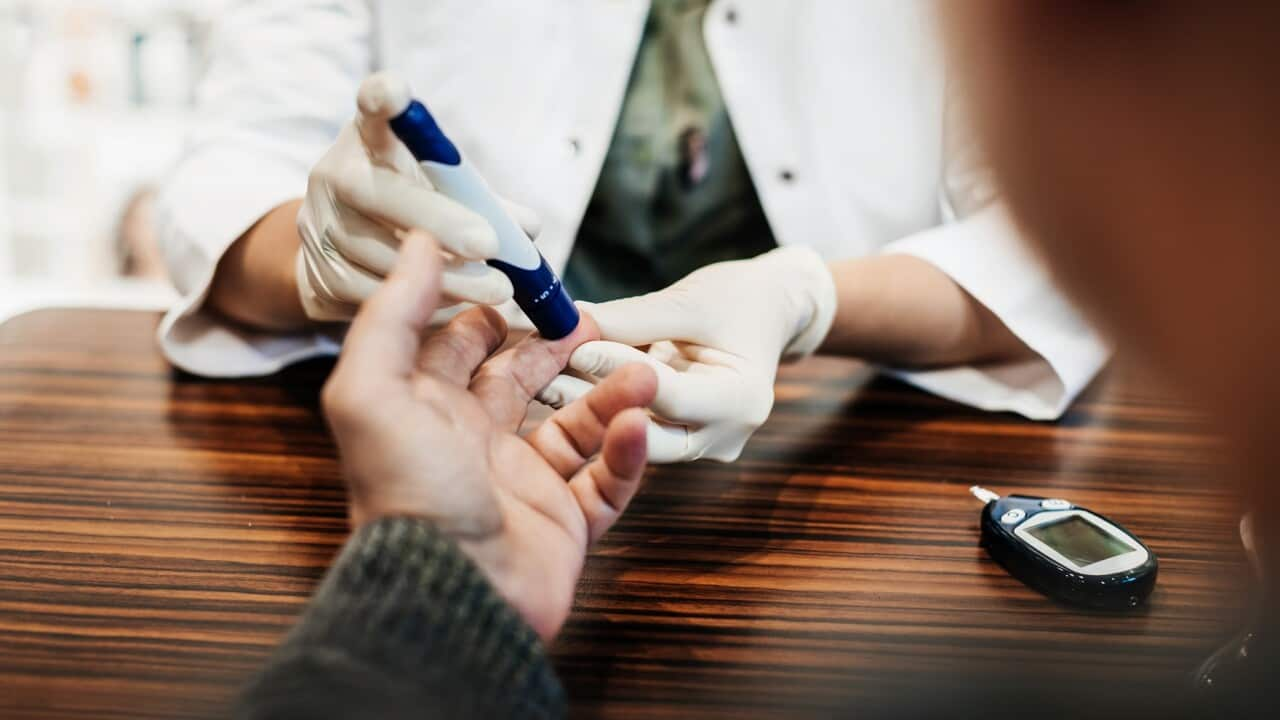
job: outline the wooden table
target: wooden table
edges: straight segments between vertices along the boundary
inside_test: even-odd
[[[1186,409],[1162,399],[1136,376],[1111,374],[1058,424],[1035,424],[1010,416],[975,412],[870,374],[854,363],[821,359],[783,370],[775,412],[735,465],[703,463],[657,469],[623,521],[591,554],[575,611],[553,652],[579,717],[825,717],[900,699],[927,699],[950,679],[1006,671],[1081,686],[1105,676],[1147,689],[1180,683],[1203,655],[1223,640],[1243,603],[1235,508],[1221,488],[1213,447]],[[172,372],[154,349],[155,314],[97,311],[42,311],[0,326],[0,717],[166,718],[215,716],[289,625],[346,534],[343,488],[315,400],[328,365],[313,362],[265,381],[207,382]],[[978,506],[965,491],[976,482],[1004,492],[1061,495],[1119,517],[1161,557],[1160,581],[1147,609],[1133,614],[1093,614],[1056,605],[1010,578],[977,547]]]

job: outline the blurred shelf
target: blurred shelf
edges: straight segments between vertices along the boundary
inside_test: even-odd
[[[0,0],[0,319],[27,308],[55,304],[162,307],[172,298],[168,287],[112,279],[120,214],[140,189],[157,185],[180,154],[191,117],[189,85],[200,65],[211,22],[229,0]]]

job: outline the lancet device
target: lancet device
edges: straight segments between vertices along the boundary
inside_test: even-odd
[[[437,191],[469,208],[486,219],[493,226],[499,241],[498,257],[487,261],[489,265],[504,273],[512,283],[515,301],[545,339],[559,339],[573,332],[580,320],[579,312],[558,277],[517,222],[510,217],[482,177],[466,161],[459,150],[447,137],[423,103],[410,97],[403,85],[382,77],[379,79],[395,90],[387,93],[389,122],[392,131],[409,150]]]

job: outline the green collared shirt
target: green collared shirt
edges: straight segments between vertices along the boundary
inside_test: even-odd
[[[757,255],[776,246],[737,142],[703,38],[702,27],[710,0],[654,0],[612,141],[565,273],[565,284],[574,298],[596,302],[645,293],[668,285],[705,264]]]

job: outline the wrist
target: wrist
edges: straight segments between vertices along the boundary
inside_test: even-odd
[[[570,568],[544,564],[531,563],[528,554],[521,548],[513,546],[511,538],[505,535],[482,538],[451,536],[458,548],[480,571],[497,592],[543,641],[550,642],[556,637],[567,619],[572,608],[581,562],[570,572]]]
[[[289,279],[305,315],[309,320],[317,322],[330,313],[321,301],[320,296],[316,289],[316,281],[311,280],[314,274],[309,266],[304,243],[298,249],[295,255],[289,275]]]
[[[295,220],[299,203],[293,202],[280,206],[264,216],[230,246],[219,260],[209,289],[208,306],[230,320],[254,329],[278,332],[292,332],[307,326],[309,322],[300,303],[294,272],[294,263],[299,241]]]
[[[812,249],[801,247],[789,247],[771,251],[768,255],[770,262],[776,264],[779,277],[784,278],[785,305],[790,308],[782,354],[783,360],[797,360],[812,354],[821,346],[833,324],[836,307],[836,291],[833,276],[825,261]]]
[[[353,667],[385,677],[408,677],[431,692],[448,716],[557,717],[564,714],[564,696],[537,635],[453,541],[428,522],[409,518],[384,518],[354,533],[314,594],[298,626],[287,637],[274,665],[328,651],[357,662]],[[248,696],[280,696],[282,685],[269,675],[254,682]],[[442,673],[440,658],[450,659]]]
[[[433,533],[453,544],[480,572],[490,584],[538,635],[548,642],[556,635],[572,604],[572,583],[567,593],[558,593],[545,577],[529,575],[527,567],[517,560],[521,553],[511,547],[503,531],[503,521],[499,513],[481,513],[482,517],[456,517],[433,515],[403,503],[352,502],[349,506],[349,518],[353,535],[361,535],[389,523],[416,523],[429,527]]]
[[[926,367],[954,365],[998,358],[1029,357],[1033,354],[993,314],[935,265],[914,255],[894,253],[847,260],[832,264],[838,295],[837,317],[823,350],[896,367]]]
[[[489,547],[503,536],[504,520],[494,497],[488,494],[472,499],[466,492],[455,496],[456,503],[425,503],[412,485],[406,486],[389,483],[374,493],[363,493],[358,489],[359,484],[349,484],[348,518],[354,532],[359,532],[363,527],[391,518],[408,518],[430,523],[440,533],[469,548],[483,549]],[[489,557],[479,557],[476,562],[487,563]]]
[[[299,247],[288,273],[290,283],[303,315],[309,323],[349,322],[354,315],[356,307],[330,299],[331,293],[324,289],[324,283],[309,256],[304,244]]]

